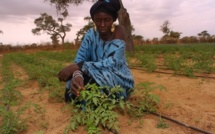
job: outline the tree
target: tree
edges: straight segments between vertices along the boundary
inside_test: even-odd
[[[55,48],[58,44],[59,46],[59,39],[57,38],[59,38],[57,34],[53,34],[53,36],[52,34],[50,38],[52,39],[52,43],[54,46]]]
[[[170,29],[170,22],[168,20],[164,21],[164,23],[160,26],[160,30],[164,33],[164,36],[168,36],[171,30]]]
[[[161,38],[161,42],[164,43],[177,43],[179,40],[181,34],[182,34],[181,32],[177,32],[170,29],[170,22],[167,20],[165,21],[164,22],[160,27],[160,29],[164,34],[165,35]]]
[[[130,19],[126,9],[125,9],[123,5],[122,0],[119,0],[121,5],[121,10],[120,8],[119,14],[118,21],[119,19],[119,24],[124,26],[126,33],[126,51],[129,52],[133,52],[134,50],[134,46],[132,38],[132,27]],[[52,4],[54,4],[58,13],[67,12],[67,8],[69,7],[69,4],[77,5],[81,4],[85,1],[87,1],[94,2],[98,0],[46,0],[44,1],[48,1]]]
[[[205,30],[199,33],[198,34],[200,42],[207,42],[210,36],[210,35],[207,30]]]
[[[207,30],[205,30],[199,33],[198,34],[199,37],[209,37],[210,35]]]
[[[0,30],[0,34],[3,34],[3,32],[4,31]],[[2,46],[2,42],[0,42],[0,43]]]
[[[134,29],[132,25],[131,24],[130,18],[126,8],[123,5],[122,0],[119,0],[121,5],[121,8],[118,15],[119,24],[123,26],[124,26],[126,34],[126,51],[129,52],[133,52],[134,50],[134,45],[132,35],[132,30]]]
[[[170,29],[170,22],[168,20],[164,21],[164,22],[160,27],[160,29],[164,34],[163,38],[167,37],[171,37],[177,39],[179,39],[181,34],[183,34],[181,32],[177,32]]]
[[[32,29],[32,33],[35,35],[39,35],[43,32],[46,33],[51,36],[52,42],[57,42],[58,37],[60,37],[62,41],[62,44],[64,44],[64,41],[66,36],[66,32],[69,32],[71,29],[72,25],[68,23],[65,25],[63,24],[64,18],[58,18],[58,22],[54,19],[53,18],[53,17],[45,13],[42,13],[40,17],[36,19],[35,20],[34,22],[36,26],[36,28]]]
[[[181,34],[183,33],[172,31],[171,29],[170,34],[169,36],[173,38],[179,39]]]
[[[194,43],[198,42],[198,41],[197,37],[193,36],[185,36],[186,37],[182,37],[180,40],[180,43]]]
[[[140,35],[135,35],[134,33],[133,38],[134,41],[132,41],[136,44],[134,45],[142,45],[143,41],[143,39],[144,37]]]

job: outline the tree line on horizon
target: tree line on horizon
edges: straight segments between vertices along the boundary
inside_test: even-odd
[[[132,39],[134,43],[134,45],[155,44],[167,44],[188,43],[200,43],[215,42],[215,35],[210,35],[207,30],[205,30],[197,34],[197,36],[186,36],[181,38],[181,32],[173,31],[170,27],[170,23],[167,19],[160,27],[160,31],[162,31],[164,35],[160,38],[161,39],[155,37],[152,39],[146,39],[141,35],[137,35],[133,34],[135,30],[135,29],[132,24]],[[48,45],[53,45],[54,48],[59,45],[65,44],[64,40],[67,32],[70,32],[72,25],[68,23],[65,25],[63,24],[64,18],[58,18],[58,20],[56,20],[51,16],[45,13],[42,13],[40,17],[35,19],[34,24],[35,22],[36,28],[32,29],[32,33],[35,35],[40,35],[43,33],[50,35],[50,38],[52,42],[47,44]],[[76,33],[76,38],[73,43],[66,42],[67,46],[69,44],[76,45],[80,45],[81,41],[82,41],[84,36],[89,29],[94,26],[94,24],[91,18],[92,17],[86,16],[88,17],[84,17],[84,20],[88,22]],[[32,43],[33,44],[23,45],[27,47],[25,48],[30,48],[31,45],[33,49],[34,47],[40,44]],[[0,30],[0,34],[4,34],[2,30]],[[61,43],[60,44],[59,38],[61,39]],[[2,42],[0,45],[3,45]]]
[[[159,38],[148,39],[144,39],[143,36],[133,34],[132,39],[133,37],[134,46],[139,45],[146,45],[165,44],[178,44],[197,43],[215,43],[215,35],[211,35],[205,30],[197,34],[199,36],[187,36],[180,38],[176,38],[169,35],[168,36],[164,35],[162,38],[158,39]],[[53,50],[60,49],[58,50],[65,49],[78,49],[80,45],[81,41],[79,41],[75,43],[71,42],[65,42],[64,45],[58,43],[56,44],[48,42],[43,44],[38,44],[34,43],[30,44],[20,45],[13,46],[9,44],[4,44],[0,43],[0,52],[9,52],[13,51],[13,52],[17,51],[30,50]],[[81,30],[77,32],[77,34],[81,32]]]

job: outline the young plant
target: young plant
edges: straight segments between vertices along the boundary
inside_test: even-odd
[[[141,55],[137,58],[140,60],[141,67],[145,68],[148,72],[152,72],[156,70],[157,69],[157,65],[154,63],[156,63],[155,58],[156,57],[151,54],[143,54],[145,55]]]
[[[165,57],[165,63],[164,63],[167,67],[167,68],[175,71],[175,73],[179,73],[183,67],[182,62],[183,64],[183,59],[181,57],[168,55],[168,56]]]
[[[155,83],[151,82],[144,82],[137,84],[137,86],[135,88],[135,93],[134,91],[133,96],[131,99],[132,102],[131,107],[127,112],[130,118],[130,120],[129,124],[131,124],[135,118],[136,119],[139,120],[140,125],[144,124],[143,123],[142,117],[148,113],[153,112],[155,112],[157,109],[158,103],[159,105],[160,100],[159,96],[153,93],[153,91],[158,89],[162,90],[166,90],[164,89],[166,88],[160,85],[156,85]]]
[[[25,109],[25,107],[20,108],[15,112],[8,107],[0,106],[0,129],[1,127],[0,132],[2,134],[15,134],[23,132],[27,128],[26,121],[25,119],[21,119],[20,116],[21,115],[22,115]]]
[[[169,125],[163,118],[159,117],[159,120],[157,124],[157,128],[161,128],[164,129],[169,127]]]
[[[100,87],[95,84],[89,84],[85,86],[85,90],[82,90],[79,97],[72,101],[73,106],[72,111],[73,116],[70,121],[70,125],[65,132],[68,133],[69,129],[74,131],[76,130],[78,126],[85,126],[87,130],[88,134],[97,134],[101,133],[101,129],[100,127],[107,129],[110,131],[114,131],[114,133],[118,133],[119,131],[117,118],[118,116],[116,112],[114,110],[118,107],[124,110],[125,106],[129,108],[130,107],[129,103],[124,101],[124,97],[121,96],[123,89],[120,87],[108,88]]]
[[[151,82],[142,82],[144,83],[140,83],[136,86],[135,90],[139,92],[138,93],[140,97],[138,98],[140,98],[138,102],[138,106],[140,109],[140,110],[144,111],[155,112],[157,108],[155,107],[159,104],[160,100],[159,96],[155,94],[154,94],[151,92],[158,89],[161,90],[165,90],[166,88],[160,85],[156,85],[155,83]]]

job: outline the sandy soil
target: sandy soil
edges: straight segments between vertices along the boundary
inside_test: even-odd
[[[157,84],[165,86],[167,90],[160,92],[155,92],[155,94],[158,94],[161,99],[161,103],[159,107],[158,113],[166,116],[181,122],[200,129],[208,132],[215,133],[215,79],[199,78],[189,78],[182,76],[175,76],[171,74],[152,73],[148,73],[140,70],[132,69],[132,73],[134,77],[136,84],[147,81],[156,83]],[[59,103],[53,101],[49,99],[49,95],[47,91],[42,91],[38,85],[37,81],[29,81],[28,80],[28,76],[24,70],[18,66],[14,65],[13,66],[14,73],[17,78],[28,81],[23,84],[24,85],[17,88],[23,95],[22,103],[19,107],[26,105],[27,102],[32,104],[36,104],[34,108],[30,108],[25,112],[27,117],[29,117],[27,121],[28,127],[26,132],[23,132],[23,134],[35,134],[41,132],[45,134],[62,134],[69,121],[70,113],[67,106],[64,102]],[[160,129],[156,127],[159,117],[149,114],[143,118],[143,124],[140,124],[138,120],[133,122],[132,124],[129,124],[129,118],[125,115],[119,115],[120,129],[120,134],[189,134],[201,134],[201,133],[177,124],[167,120],[166,121],[169,125],[169,127],[164,129]],[[82,127],[76,132],[71,132],[71,134],[86,134]],[[103,131],[104,134],[109,134],[110,132]],[[3,88],[2,84],[0,84],[0,88]],[[1,75],[0,78],[1,81]]]

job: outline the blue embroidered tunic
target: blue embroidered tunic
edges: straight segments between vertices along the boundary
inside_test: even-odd
[[[91,77],[101,86],[107,86],[112,87],[119,86],[123,88],[124,90],[123,95],[126,99],[128,90],[133,90],[134,82],[133,78],[127,63],[125,56],[125,43],[124,41],[119,39],[115,39],[110,41],[103,41],[100,37],[98,32],[95,32],[93,28],[91,28],[85,35],[84,40],[83,40],[74,62],[77,63],[84,61],[83,65],[81,69],[84,73],[89,75]]]

